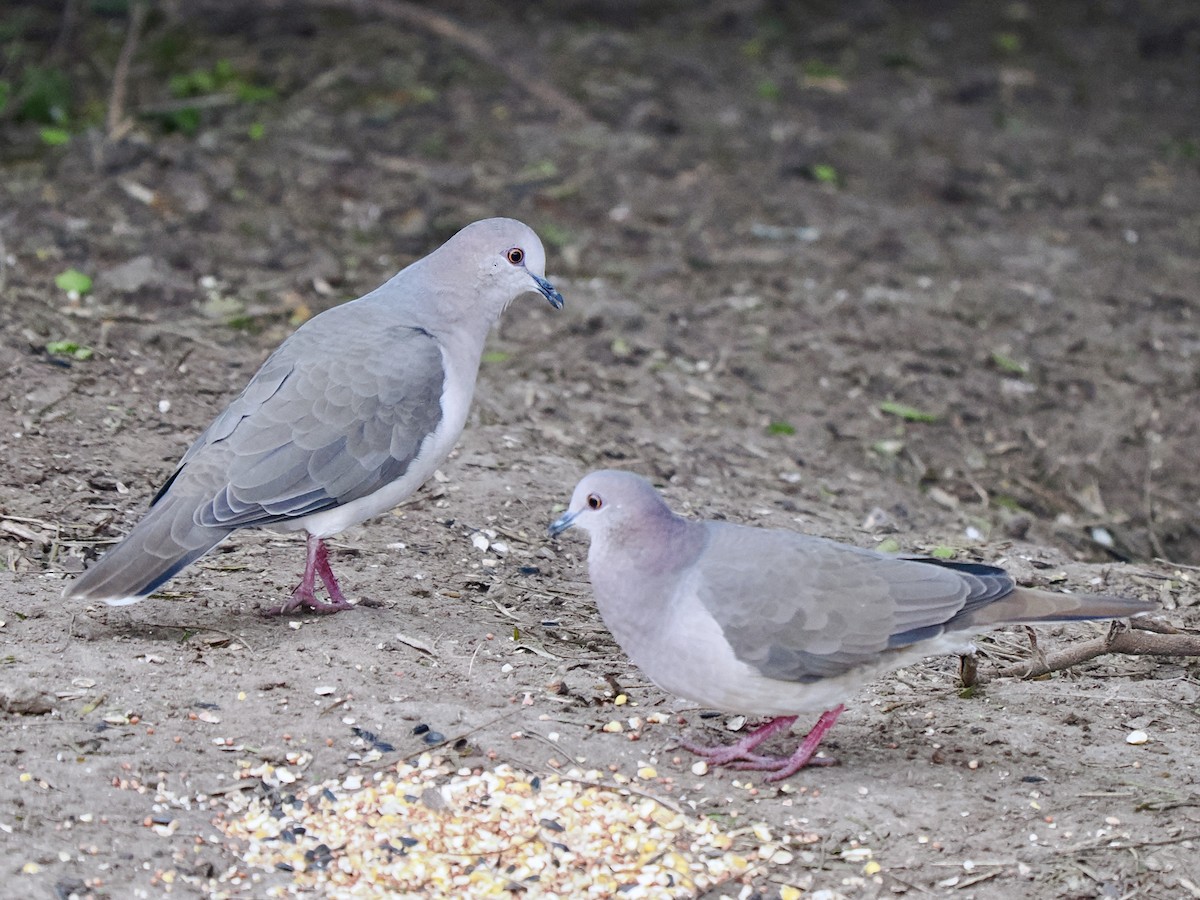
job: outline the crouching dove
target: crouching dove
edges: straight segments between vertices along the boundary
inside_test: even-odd
[[[465,424],[487,332],[511,301],[526,292],[540,292],[556,309],[564,306],[561,295],[544,276],[545,256],[542,242],[529,227],[513,219],[495,218],[474,223],[367,295],[323,312],[305,323],[275,350],[241,393],[192,445],[131,533],[66,588],[65,597],[122,605],[142,599],[239,528],[260,527],[307,531],[307,558],[303,578],[289,599],[270,613],[287,613],[306,607],[320,613],[350,608],[331,569],[323,539],[390,509],[417,490],[451,451]],[[329,591],[328,603],[315,596],[317,576]]]
[[[905,559],[790,531],[684,519],[674,514],[648,482],[629,472],[599,471],[584,476],[575,489],[568,510],[549,527],[553,537],[575,524],[590,533],[589,575],[600,614],[624,651],[661,689],[717,709],[773,718],[732,746],[712,748],[684,742],[683,746],[714,764],[769,772],[767,781],[785,779],[806,765],[832,761],[814,755],[821,740],[843,710],[842,702],[874,677],[928,655],[966,651],[971,634],[1004,623],[1059,622],[1123,617],[1151,611],[1155,604],[1132,599],[1053,593],[1018,587],[1002,568],[929,559]],[[764,756],[755,751],[772,735],[789,729],[799,713],[825,710],[815,726],[791,757]]]

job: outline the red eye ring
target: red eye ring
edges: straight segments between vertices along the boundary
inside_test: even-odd
[[[512,265],[522,265],[525,258],[525,252],[520,247],[513,247],[506,252],[505,257]]]
[[[587,496],[586,503],[589,509],[594,510],[599,510],[603,505],[603,499],[597,494],[593,493]]]

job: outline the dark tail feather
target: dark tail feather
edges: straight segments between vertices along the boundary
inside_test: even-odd
[[[1018,587],[1005,597],[980,608],[969,616],[970,627],[1006,624],[1049,622],[1064,622],[1085,620],[1122,618],[1150,613],[1160,608],[1157,603],[1129,598],[1090,594],[1065,594]]]
[[[123,605],[143,599],[188,565],[210,550],[229,534],[229,530],[196,525],[193,519],[195,504],[185,497],[174,501],[165,497],[154,506],[125,539],[108,551],[79,577],[65,587],[64,598],[106,602],[111,605]]]

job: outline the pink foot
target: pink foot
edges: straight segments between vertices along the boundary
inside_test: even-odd
[[[825,711],[801,744],[785,764],[764,777],[766,782],[776,782],[787,778],[806,766],[836,764],[836,760],[829,758],[819,758],[814,756],[823,737],[834,725],[845,707],[840,704],[833,709]]]
[[[796,715],[773,718],[736,743],[726,747],[711,747],[684,740],[679,743],[683,748],[706,759],[710,764],[720,766],[729,765],[738,761],[754,762],[770,760],[774,758],[750,753],[777,732],[789,729],[796,719]]]
[[[307,538],[306,567],[300,583],[284,604],[264,610],[264,616],[282,615],[306,609],[321,614],[329,614],[355,607],[344,596],[328,561],[327,549],[322,539],[309,534]],[[330,597],[329,602],[322,601],[315,595],[315,583],[319,575]]]
[[[764,781],[773,782],[785,779],[807,766],[837,764],[835,759],[815,756],[818,747],[825,734],[831,729],[844,709],[843,704],[823,713],[816,724],[790,758],[761,755],[751,752],[775,733],[788,729],[794,723],[796,716],[776,717],[735,744],[727,747],[708,747],[690,742],[681,742],[682,747],[701,756],[714,765],[727,766],[734,769],[769,772]]]

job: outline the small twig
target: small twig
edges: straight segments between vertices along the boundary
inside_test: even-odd
[[[489,598],[498,611],[503,615],[519,623],[523,621],[522,619],[505,608],[497,601],[495,599]]]
[[[1164,556],[1165,552],[1154,528],[1155,514],[1153,491],[1153,473],[1156,461],[1156,444],[1151,438],[1148,431],[1146,440],[1147,454],[1148,458],[1146,463],[1143,482],[1143,513],[1146,523],[1146,532],[1155,556],[1160,557]]]
[[[404,0],[315,0],[314,5],[349,10],[356,13],[366,13],[428,32],[453,42],[492,68],[502,73],[509,79],[545,105],[558,111],[567,121],[576,123],[587,122],[590,118],[584,108],[558,89],[536,78],[513,58],[506,56],[486,37],[468,30],[450,18],[437,12],[431,7]]]
[[[7,260],[8,254],[3,236],[2,230],[0,230],[0,293],[4,293],[7,286]],[[7,226],[11,221],[11,216],[0,222],[0,229]]]
[[[1193,571],[1200,571],[1200,566],[1184,564],[1173,561],[1162,556],[1155,556],[1154,561],[1177,568]]]
[[[238,101],[236,97],[231,94],[223,93],[217,93],[144,105],[138,108],[138,114],[144,116],[156,116],[167,115],[187,109],[210,109],[236,105]]]
[[[1159,617],[1152,617],[1148,615],[1142,615],[1129,620],[1129,624],[1132,629],[1162,634],[1182,634],[1181,630],[1164,619]]]
[[[198,635],[207,632],[212,632],[226,636],[231,640],[239,642],[251,653],[255,652],[245,639],[234,633],[226,630],[207,625],[184,625],[148,622],[138,624],[138,628],[152,628],[171,629],[189,632]]]
[[[1200,656],[1200,635],[1126,630],[1117,624],[1104,637],[1082,642],[1035,661],[1025,661],[1003,668],[994,674],[999,677],[1037,678],[1055,671],[1059,671],[1108,653],[1133,655],[1170,656]],[[981,677],[980,682],[987,680]]]
[[[124,42],[115,67],[107,117],[107,136],[110,141],[116,141],[123,137],[130,129],[132,122],[125,114],[129,72],[149,7],[148,3],[135,0],[129,8],[129,22]]]
[[[54,60],[59,60],[66,56],[74,37],[76,21],[78,17],[79,0],[67,0],[63,5],[63,14],[59,32],[49,54],[50,58]]]
[[[1132,841],[1124,843],[1117,843],[1109,837],[1102,837],[1057,850],[1060,855],[1073,855],[1077,853],[1101,850],[1123,850],[1157,846],[1166,846],[1200,839],[1200,833],[1187,833],[1170,838],[1141,841]]]
[[[555,661],[559,661],[561,658],[541,648],[531,644],[523,642],[519,642],[513,648],[514,652],[521,650],[531,653],[540,657]]]
[[[52,539],[48,536],[7,518],[0,520],[0,532],[7,533],[27,542],[37,544],[44,547],[49,545]]]

